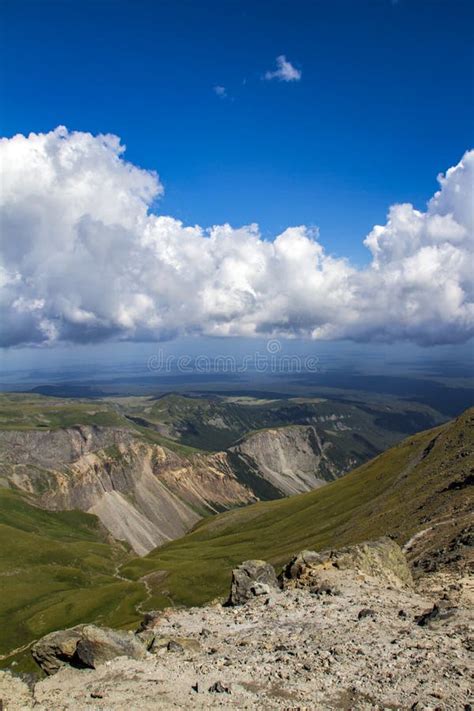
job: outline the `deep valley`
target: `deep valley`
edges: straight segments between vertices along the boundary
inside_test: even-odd
[[[473,454],[473,413],[469,410],[453,422],[442,424],[441,414],[423,405],[401,401],[341,402],[321,398],[177,395],[77,400],[29,394],[0,395],[0,477],[1,593],[0,618],[3,632],[0,651],[2,667],[34,670],[29,651],[34,641],[55,629],[89,621],[125,629],[135,625],[146,610],[185,605],[200,605],[224,595],[232,567],[248,557],[264,558],[277,567],[298,550],[340,546],[389,535],[405,547],[415,573],[454,563],[467,547],[472,499],[470,474]],[[431,429],[401,441],[407,432],[436,425]]]

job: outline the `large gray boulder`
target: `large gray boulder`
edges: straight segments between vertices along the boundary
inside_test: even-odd
[[[279,589],[279,585],[274,568],[271,564],[261,560],[247,560],[233,570],[230,595],[227,604],[233,606],[245,604],[249,600],[258,596],[267,595],[273,590]]]
[[[50,633],[35,643],[32,649],[32,656],[46,674],[50,675],[55,673],[65,666],[72,666],[78,668],[94,668],[116,657],[123,656],[138,660],[144,659],[147,655],[146,645],[133,633],[104,628],[93,625],[80,625],[75,627]]]
[[[76,649],[76,654],[84,665],[88,667],[94,668],[118,656],[125,656],[137,660],[144,659],[147,655],[145,644],[131,632],[120,631],[107,628],[103,628],[92,625],[88,625],[83,628],[81,638],[78,643]]]

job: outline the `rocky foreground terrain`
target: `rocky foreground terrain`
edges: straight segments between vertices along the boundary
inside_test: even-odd
[[[49,675],[34,686],[5,672],[0,675],[0,697],[6,710],[32,709],[36,711],[146,709],[356,709],[470,710],[473,702],[470,689],[474,643],[472,623],[473,586],[465,563],[420,577],[415,585],[401,549],[387,538],[376,542],[323,553],[304,552],[289,562],[277,582],[273,568],[262,561],[248,561],[234,571],[230,598],[225,606],[220,601],[203,608],[171,609],[147,615],[137,633],[118,632],[87,625],[49,635],[34,646],[34,657]]]

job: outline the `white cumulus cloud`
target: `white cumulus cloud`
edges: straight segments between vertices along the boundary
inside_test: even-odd
[[[144,340],[168,338],[182,334],[243,336],[262,335],[296,336],[327,339],[346,338],[363,341],[410,340],[421,344],[462,342],[474,335],[473,236],[472,190],[474,167],[474,151],[467,152],[458,164],[439,177],[440,187],[423,212],[406,203],[390,207],[386,224],[375,226],[364,241],[372,256],[368,267],[358,270],[346,260],[331,257],[320,244],[318,233],[303,226],[290,227],[272,241],[262,239],[256,224],[236,229],[227,224],[210,227],[187,226],[172,217],[154,214],[149,208],[164,190],[156,173],[135,167],[123,159],[124,148],[116,136],[71,132],[61,127],[47,134],[20,135],[0,141],[0,346],[123,339]]]
[[[217,85],[213,87],[214,92],[218,97],[223,99],[227,97],[227,92],[225,87],[218,85]]]
[[[286,82],[297,81],[301,80],[302,72],[295,67],[286,59],[285,55],[281,55],[276,58],[276,69],[272,71],[267,71],[264,75],[264,80],[271,80],[275,79]]]

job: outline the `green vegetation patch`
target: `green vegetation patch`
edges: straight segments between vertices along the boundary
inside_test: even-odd
[[[106,403],[94,400],[63,399],[32,394],[8,393],[0,393],[0,429],[14,430],[55,429],[83,425],[91,425],[113,427],[124,426],[126,422],[123,417]]]
[[[28,647],[33,641],[53,630],[72,626],[81,622],[94,621],[113,626],[124,627],[134,624],[140,616],[135,607],[146,599],[146,590],[141,582],[121,580],[115,576],[117,567],[131,556],[129,551],[119,543],[109,544],[96,516],[76,511],[60,512],[48,512],[32,506],[24,496],[11,490],[0,489],[0,626],[2,630],[0,641],[0,666],[7,667],[13,659],[20,661],[17,670],[34,668],[29,658]]]

